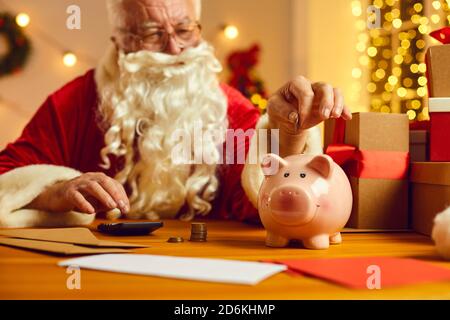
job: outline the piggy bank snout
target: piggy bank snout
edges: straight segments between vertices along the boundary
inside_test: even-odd
[[[270,210],[274,219],[278,222],[284,224],[305,224],[312,220],[315,214],[317,208],[310,194],[299,186],[283,186],[274,190],[273,190],[270,196]]]

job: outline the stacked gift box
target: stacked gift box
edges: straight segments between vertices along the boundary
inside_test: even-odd
[[[354,202],[351,217],[346,227],[360,229],[408,229],[409,225],[408,212],[408,180],[409,156],[409,121],[407,116],[403,114],[355,113],[351,121],[346,122],[341,119],[333,119],[325,122],[325,141],[326,153],[332,157],[344,170],[348,175],[352,188]]]
[[[430,235],[432,230],[434,217],[450,205],[450,28],[445,28],[430,34],[444,44],[429,48],[426,60],[429,91],[429,104],[430,121],[410,123],[405,115],[370,113],[355,113],[352,120],[345,123],[342,119],[325,121],[325,151],[339,164],[344,168],[351,182],[354,200],[352,213],[348,227],[362,229],[403,229],[412,228],[419,233]]]
[[[429,141],[429,121],[421,121],[419,122],[414,122],[410,124],[409,140],[410,146],[410,156],[411,162],[424,162],[429,160],[429,147],[428,149]]]
[[[413,230],[430,236],[432,230],[434,217],[450,205],[450,28],[443,28],[430,34],[444,44],[429,48],[426,56],[429,98],[428,102],[430,117],[430,121],[419,125],[429,134],[428,141],[426,159],[412,163],[410,176],[411,184],[412,205],[411,210]],[[420,130],[411,130],[416,132]]]

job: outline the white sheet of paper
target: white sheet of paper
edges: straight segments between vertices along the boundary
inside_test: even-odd
[[[267,263],[217,259],[193,258],[167,256],[149,255],[123,254],[105,254],[84,257],[66,260],[59,262],[58,265],[63,267],[76,266],[81,268],[113,272],[153,276],[191,280],[213,282],[255,285],[267,278],[273,275],[286,270],[286,266],[282,265]]]

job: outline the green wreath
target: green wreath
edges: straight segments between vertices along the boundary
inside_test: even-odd
[[[0,55],[0,77],[12,74],[20,71],[27,61],[31,52],[31,42],[23,32],[21,27],[16,24],[14,16],[8,13],[0,13],[0,37],[4,36],[7,44],[7,53]]]

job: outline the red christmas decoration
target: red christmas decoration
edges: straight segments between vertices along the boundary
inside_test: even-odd
[[[4,12],[5,13],[0,12],[0,36],[5,37],[8,44],[8,49],[5,55],[0,58],[0,77],[20,72],[25,64],[27,63],[31,50],[31,42],[25,34],[20,26],[17,25],[14,15]]]
[[[259,94],[262,98],[267,99],[267,93],[263,82],[256,74],[255,69],[260,60],[259,57],[261,50],[260,46],[258,44],[254,44],[247,50],[235,51],[230,54],[227,59],[227,65],[231,72],[230,78],[228,82],[231,86],[239,90],[242,94],[248,98],[252,98],[255,94]]]
[[[431,36],[437,40],[444,44],[450,44],[450,27],[444,27],[444,28],[431,32],[430,35]]]

